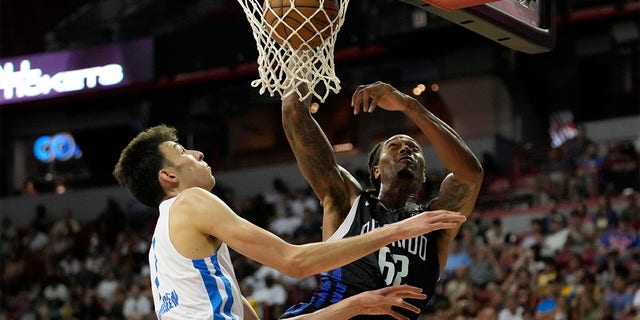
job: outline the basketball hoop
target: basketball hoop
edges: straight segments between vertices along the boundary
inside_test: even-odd
[[[323,102],[331,92],[336,93],[340,92],[340,81],[335,73],[334,50],[337,35],[343,23],[349,0],[238,0],[243,9],[250,24],[257,45],[259,78],[251,82],[252,87],[259,87],[260,95],[268,91],[271,97],[278,93],[283,98],[295,92],[299,95],[301,101],[312,95]],[[301,91],[298,88],[300,84],[307,84],[308,90]]]

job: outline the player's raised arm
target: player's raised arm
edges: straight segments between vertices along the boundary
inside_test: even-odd
[[[282,99],[282,125],[301,172],[318,197],[326,212],[336,212],[346,215],[353,200],[361,190],[360,184],[355,180],[351,174],[337,164],[331,144],[319,125],[309,112],[310,98],[300,102],[297,94],[293,93]]]

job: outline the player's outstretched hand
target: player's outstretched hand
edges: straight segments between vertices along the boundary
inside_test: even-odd
[[[351,106],[354,108],[354,114],[358,114],[361,110],[364,112],[373,112],[378,106],[386,110],[393,111],[401,111],[406,108],[410,97],[394,88],[394,87],[386,83],[379,81],[371,84],[358,86],[352,96]]]
[[[423,300],[427,298],[420,288],[407,285],[398,285],[370,291],[366,291],[352,297],[358,301],[362,309],[361,314],[374,315],[389,315],[396,319],[408,319],[396,311],[392,307],[396,307],[405,309],[415,313],[419,313],[421,309],[403,300],[405,299],[416,299]]]
[[[404,301],[404,299],[412,299],[423,300],[427,298],[427,295],[423,293],[421,288],[408,285],[397,285],[374,290],[366,291],[347,298],[329,306],[309,314],[305,314],[290,318],[285,318],[288,320],[323,320],[346,319],[359,315],[387,315],[400,320],[408,320],[408,318],[399,313],[394,307],[408,310],[415,313],[420,313],[419,308]]]
[[[426,211],[396,223],[397,224],[402,224],[399,232],[407,232],[403,234],[409,237],[417,236],[437,230],[458,228],[466,221],[466,217],[460,213],[446,210],[437,210],[433,211]]]

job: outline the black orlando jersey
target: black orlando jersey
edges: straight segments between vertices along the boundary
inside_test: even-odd
[[[439,260],[437,254],[437,241],[440,231],[435,231],[415,238],[394,242],[369,255],[347,265],[324,273],[320,275],[321,285],[308,302],[301,302],[287,309],[282,318],[291,317],[312,312],[364,291],[371,290],[393,285],[406,284],[422,288],[428,300],[406,300],[425,311],[429,299],[435,295],[435,287],[439,277]],[[413,204],[408,205],[404,208],[392,211],[386,210],[383,205],[370,193],[364,192],[357,198],[348,215],[338,229],[327,241],[339,239],[366,233],[387,224],[398,221],[427,210],[426,207]],[[397,310],[410,319],[417,319],[419,315],[405,310]],[[355,319],[381,319],[392,318],[386,316],[359,316]]]

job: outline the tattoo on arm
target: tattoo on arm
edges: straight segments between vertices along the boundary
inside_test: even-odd
[[[463,205],[465,200],[469,197],[470,193],[470,189],[469,185],[453,176],[448,176],[443,182],[440,191],[438,195],[437,205],[439,209],[449,210],[454,211],[458,211]]]

